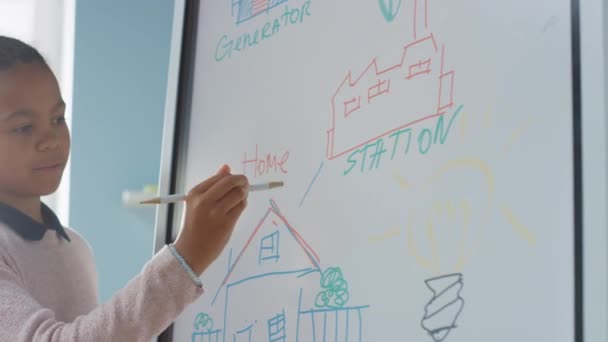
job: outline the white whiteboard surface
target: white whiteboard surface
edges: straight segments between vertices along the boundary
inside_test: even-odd
[[[238,172],[246,172],[252,182],[283,180],[287,186],[277,191],[253,194],[225,254],[202,276],[207,293],[174,323],[173,341],[271,341],[283,337],[291,341],[574,341],[574,263],[572,63],[569,1],[491,3],[478,1],[396,0],[382,9],[378,2],[257,1],[201,2],[192,101],[180,191],[195,185],[226,161]],[[246,34],[251,45],[226,55],[226,45]],[[261,161],[254,170],[251,160],[256,152]]]

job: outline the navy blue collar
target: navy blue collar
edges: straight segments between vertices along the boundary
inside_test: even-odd
[[[70,239],[57,217],[51,209],[41,202],[41,211],[44,222],[44,224],[38,222],[24,213],[12,207],[0,202],[0,220],[24,239],[32,241],[38,241],[42,239],[47,230],[55,230],[59,236],[63,237],[65,240],[70,241]]]

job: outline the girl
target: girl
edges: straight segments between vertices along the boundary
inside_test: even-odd
[[[98,306],[95,265],[89,246],[74,230],[63,227],[53,212],[41,202],[41,197],[54,192],[58,187],[69,155],[70,137],[64,118],[65,107],[57,81],[44,59],[34,48],[16,39],[0,36],[0,309],[0,341],[149,341],[165,329],[186,307],[204,292],[198,277],[220,254],[230,237],[236,222],[245,208],[249,184],[243,175],[231,175],[228,166],[222,166],[215,175],[193,188],[187,196],[184,224],[175,243],[164,247],[144,267],[142,271],[106,303]]]

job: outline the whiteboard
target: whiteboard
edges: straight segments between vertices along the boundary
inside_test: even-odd
[[[579,138],[575,85],[570,1],[504,2],[425,0],[366,1],[239,0],[191,2],[186,10],[186,29],[174,146],[173,191],[186,191],[226,163],[255,182],[284,180],[285,188],[251,194],[249,203],[224,254],[201,277],[207,292],[174,323],[170,339],[181,341],[583,341],[577,324],[579,253],[576,236],[580,236],[577,171],[580,156],[575,148]],[[171,216],[168,236],[176,237],[183,209],[178,206]]]

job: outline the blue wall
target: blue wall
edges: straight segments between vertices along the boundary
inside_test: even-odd
[[[87,239],[93,248],[99,274],[100,300],[105,301],[137,274],[152,254],[154,229],[153,209],[129,209],[122,206],[120,193],[126,189],[139,189],[145,184],[154,184],[158,181],[165,95],[174,0],[105,0],[101,1],[77,1],[75,32],[74,78],[72,134],[73,140],[71,162],[70,225]]]

